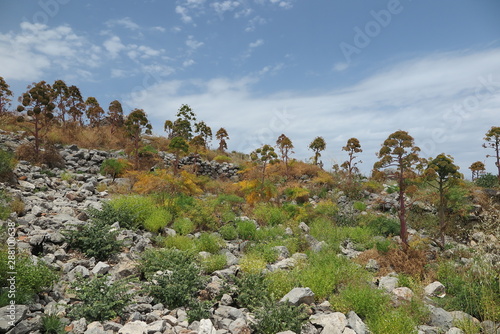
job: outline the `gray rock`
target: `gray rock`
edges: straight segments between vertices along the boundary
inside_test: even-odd
[[[297,334],[295,332],[288,330],[286,331],[275,333],[278,334]]]
[[[242,334],[251,333],[250,328],[245,319],[241,318],[239,318],[235,320],[229,325],[229,331],[233,334]]]
[[[148,325],[145,322],[141,321],[135,321],[127,323],[117,332],[120,334],[146,334]]]
[[[419,333],[428,334],[440,334],[443,332],[441,328],[435,326],[421,325],[422,326],[418,326]]]
[[[456,327],[453,327],[449,329],[446,333],[447,334],[464,334],[464,332],[460,329]]]
[[[107,274],[111,267],[106,263],[101,261],[97,263],[92,270],[92,273],[95,275],[103,275]]]
[[[384,289],[388,292],[392,292],[398,285],[398,281],[399,281],[397,277],[387,276],[383,276],[385,277],[380,278],[379,283],[379,288]]]
[[[311,289],[307,287],[305,288],[295,288],[293,289],[284,296],[280,301],[281,302],[288,302],[289,304],[297,306],[303,304],[312,304],[314,301],[314,294],[311,290]]]
[[[299,228],[305,233],[308,234],[310,230],[309,226],[304,222],[302,222],[299,224]]]
[[[380,266],[378,262],[374,259],[369,259],[365,267],[368,271],[375,272],[377,272],[380,268]]]
[[[72,332],[75,334],[83,334],[85,331],[87,327],[87,322],[85,318],[80,318],[82,319],[76,320],[74,321],[70,324],[73,328]]]
[[[481,326],[484,331],[484,333],[489,334],[500,334],[500,323],[496,323],[490,320],[486,320],[481,323]]]
[[[18,305],[10,304],[1,308],[0,309],[0,333],[4,333],[15,326],[26,318],[28,311],[28,307],[24,305]]]
[[[151,323],[147,326],[146,331],[149,334],[153,334],[157,332],[163,332],[166,328],[166,321],[164,320],[158,320]]]
[[[84,278],[88,278],[90,275],[90,274],[89,270],[85,267],[81,265],[77,265],[77,266],[72,269],[72,270],[68,272],[67,276],[69,281],[71,282],[75,281],[78,276],[80,275]]]
[[[338,312],[333,313],[325,314],[315,314],[310,317],[309,321],[313,324],[322,327],[323,329],[320,333],[337,334],[342,334],[347,324],[347,320],[345,314]]]
[[[347,315],[347,326],[354,330],[357,334],[364,334],[368,333],[368,331],[367,327],[362,320],[354,311],[350,311]]]
[[[282,260],[290,257],[290,253],[287,248],[286,246],[276,246],[272,248],[277,252],[278,256],[278,260]]]
[[[109,334],[109,332],[105,330],[104,329],[103,325],[99,322],[96,321],[91,323],[87,326],[86,332],[85,330],[84,334]]]
[[[319,331],[311,322],[307,322],[303,324],[301,328],[301,334],[316,334],[320,333],[320,329]]]
[[[438,327],[442,329],[447,330],[451,328],[452,327],[453,319],[452,315],[448,312],[441,308],[434,307],[430,305],[429,304],[430,313],[431,311],[429,325],[432,326]]]
[[[201,319],[198,330],[198,334],[216,334],[217,332],[210,319]]]
[[[425,295],[429,296],[444,297],[445,295],[445,286],[441,283],[439,281],[435,281],[425,286],[424,291]]]

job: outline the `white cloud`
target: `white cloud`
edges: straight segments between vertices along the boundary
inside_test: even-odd
[[[433,54],[423,58],[409,60],[384,69],[345,89],[305,94],[298,92],[283,92],[266,95],[254,95],[252,91],[256,78],[247,77],[237,80],[219,78],[204,82],[197,80],[161,82],[144,91],[142,95],[148,97],[140,102],[151,116],[156,129],[166,120],[165,110],[175,111],[182,103],[188,102],[201,119],[214,128],[224,126],[232,137],[228,144],[230,149],[248,152],[265,143],[273,143],[280,134],[284,133],[291,138],[296,149],[295,157],[305,159],[313,154],[306,148],[314,136],[323,135],[327,143],[327,149],[323,156],[324,168],[330,168],[334,162],[343,162],[346,157],[341,148],[350,137],[358,137],[364,150],[360,157],[364,162],[361,167],[364,173],[368,173],[376,159],[375,154],[389,134],[399,129],[408,131],[422,149],[422,157],[434,156],[443,152],[452,155],[465,173],[472,162],[482,159],[487,153],[481,146],[483,135],[497,120],[500,106],[500,49],[477,52]]]
[[[281,0],[270,0],[271,3],[279,6],[280,7],[287,9],[289,9],[293,7],[293,1],[291,0],[285,0],[287,1]]]
[[[267,20],[259,16],[256,16],[249,20],[247,27],[245,29],[246,32],[250,32],[255,31],[255,30],[258,25],[262,25],[267,23]]]
[[[194,37],[195,36],[189,35],[188,38],[185,43],[189,48],[193,51],[204,45],[204,43],[202,42],[197,41]]]
[[[345,70],[349,67],[349,64],[344,62],[337,62],[339,63],[335,63],[333,69],[337,72],[341,72]]]
[[[187,67],[191,66],[195,64],[195,61],[192,59],[187,59],[189,60],[185,60],[183,63],[183,67]]]
[[[237,1],[231,1],[227,0],[229,1],[213,2],[211,5],[214,9],[218,15],[222,16],[225,12],[232,11],[236,10],[240,5],[241,4]]]
[[[264,44],[264,43],[263,39],[258,39],[258,40],[249,44],[249,48],[255,48],[260,46]]]
[[[104,48],[109,52],[109,53],[112,58],[116,58],[122,50],[126,49],[126,47],[121,41],[120,37],[116,36],[113,36],[109,38],[103,43]]]
[[[21,31],[16,33],[12,32],[0,34],[0,64],[2,64],[2,75],[5,79],[16,80],[23,80],[32,81],[41,79],[44,73],[52,68],[65,69],[74,68],[80,66],[91,67],[95,67],[99,65],[101,61],[100,56],[100,48],[88,42],[85,38],[74,33],[71,27],[65,25],[52,28],[42,24],[33,24],[28,22],[24,22],[20,24]]]
[[[177,14],[178,14],[181,16],[181,20],[185,23],[190,23],[193,21],[191,16],[188,15],[188,11],[187,8],[180,6],[176,6],[175,10]]]
[[[104,24],[109,27],[120,26],[133,31],[141,29],[140,28],[140,26],[134,22],[128,17],[126,17],[119,19],[109,20]]]
[[[152,28],[152,30],[162,32],[166,32],[166,28],[160,26],[156,26]]]

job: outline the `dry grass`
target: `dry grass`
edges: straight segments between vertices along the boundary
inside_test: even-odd
[[[427,254],[424,250],[411,248],[406,251],[406,252],[399,248],[395,249],[390,249],[387,253],[383,254],[376,249],[370,249],[360,254],[355,260],[356,263],[364,265],[371,259],[375,260],[379,263],[380,267],[378,274],[381,276],[385,276],[392,272],[403,273],[409,276],[417,278],[422,281],[430,279],[428,278],[434,275],[428,268],[430,262],[427,258]]]

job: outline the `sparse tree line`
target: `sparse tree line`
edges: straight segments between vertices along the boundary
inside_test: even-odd
[[[113,134],[122,131],[129,140],[135,169],[139,168],[140,151],[143,144],[143,135],[151,133],[152,127],[143,109],[135,109],[125,116],[121,103],[116,100],[111,102],[106,113],[94,96],[84,100],[78,86],[68,86],[63,80],[57,80],[51,85],[43,81],[29,85],[26,92],[19,97],[19,104],[16,109],[19,114],[19,120],[30,125],[27,129],[34,137],[34,155],[38,156],[47,131],[55,125],[67,130],[76,127],[86,127],[99,128],[106,125]],[[408,204],[406,195],[410,194],[417,179],[428,183],[438,191],[439,197],[438,214],[440,226],[440,243],[444,247],[444,233],[446,226],[447,191],[464,179],[452,157],[443,153],[434,158],[424,159],[419,156],[420,148],[414,144],[414,139],[406,131],[398,130],[387,137],[377,155],[378,161],[374,164],[372,177],[384,175],[381,171],[390,167],[395,170],[393,177],[397,182],[399,207],[398,212],[401,228],[401,238],[403,245],[408,246],[408,236],[406,219]],[[199,152],[208,150],[213,137],[212,129],[203,121],[197,120],[197,116],[186,103],[179,108],[174,120],[165,120],[164,128],[168,142],[168,150],[174,154],[173,173],[178,174],[180,158],[190,152],[196,157],[200,157]],[[289,175],[289,166],[294,147],[292,140],[282,133],[277,139],[275,145],[265,144],[249,154],[251,160],[261,168],[260,185],[264,186],[267,166],[279,163],[283,164],[285,177]],[[332,170],[345,176],[348,183],[353,184],[359,180],[359,174],[357,154],[363,152],[358,138],[350,138],[342,149],[349,157],[340,166],[334,165]],[[494,151],[486,156],[494,158],[498,172],[497,179],[500,180],[500,127],[493,126],[485,134],[483,147]],[[13,95],[4,79],[0,76],[0,114],[16,114],[10,109]],[[321,154],[326,148],[324,137],[318,136],[307,146],[313,153],[311,163],[322,168]],[[229,136],[225,128],[221,127],[215,134],[218,144],[217,150],[221,153],[225,153]],[[485,175],[485,164],[478,160],[470,166],[473,181]]]

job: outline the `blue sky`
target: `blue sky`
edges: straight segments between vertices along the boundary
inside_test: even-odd
[[[435,156],[443,152],[452,155],[467,177],[470,173],[467,167],[476,160],[485,161],[489,171],[494,172],[494,161],[484,157],[494,152],[481,148],[485,132],[492,126],[500,126],[500,2],[496,0],[473,1],[397,0],[348,1],[332,0],[242,0],[223,1],[195,0],[114,0],[98,1],[52,0],[29,1],[3,0],[0,4],[0,73],[18,97],[29,83],[44,80],[51,83],[58,79],[79,87],[85,97],[94,96],[106,110],[111,100],[120,99],[127,113],[134,108],[142,108],[147,113],[156,133],[162,135],[164,120],[173,118],[181,104],[189,104],[195,113],[215,131],[224,126],[229,132],[229,149],[247,153],[263,144],[273,144],[282,132],[293,140],[296,158],[307,159],[313,155],[306,147],[317,135],[325,138],[327,147],[322,157],[325,168],[344,161],[347,155],[341,149],[350,137],[358,137],[364,151],[360,155],[362,172],[368,173],[376,159],[375,153],[389,134],[397,130],[408,131],[422,151],[422,157]]]

